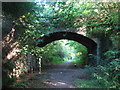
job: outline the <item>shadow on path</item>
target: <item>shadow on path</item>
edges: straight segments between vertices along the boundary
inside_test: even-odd
[[[42,84],[44,84],[43,87],[43,89],[45,85],[45,88],[78,88],[75,86],[75,82],[73,82],[77,79],[89,79],[89,74],[90,74],[88,70],[87,69],[83,69],[74,67],[74,65],[72,63],[68,62],[60,64],[58,64],[54,65],[48,69],[44,70],[45,71],[41,73],[43,74],[39,74],[34,77],[34,80],[31,80],[32,82],[32,86],[34,86],[31,88],[41,88],[39,82],[36,82],[39,80],[43,78],[45,79],[42,81]],[[29,86],[31,86],[31,83],[29,83]],[[35,85],[33,85],[33,84],[37,84]]]

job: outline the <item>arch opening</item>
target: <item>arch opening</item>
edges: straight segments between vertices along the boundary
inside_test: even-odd
[[[75,33],[71,32],[67,32],[63,31],[61,32],[56,32],[44,35],[43,37],[37,39],[37,44],[35,44],[39,47],[43,47],[48,44],[54,41],[63,39],[72,40],[77,42],[85,46],[88,50],[88,54],[91,54],[96,56],[97,54],[97,50],[96,52],[97,46],[97,44],[91,39],[82,35]],[[94,65],[96,64],[96,60],[92,58],[89,58],[89,64]]]
[[[60,63],[66,63],[68,65],[69,62],[71,67],[72,66],[73,67],[75,65],[79,66],[83,66],[87,64],[88,60],[88,54],[87,56],[88,51],[86,47],[81,44],[77,42],[72,40],[63,39],[55,41],[54,41],[48,44],[41,49],[46,50],[45,52],[47,53],[42,54],[42,59],[41,63],[42,61],[42,66],[46,66],[45,67],[49,65]],[[48,48],[50,49],[47,49]]]

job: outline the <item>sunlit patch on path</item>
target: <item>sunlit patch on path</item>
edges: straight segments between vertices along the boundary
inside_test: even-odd
[[[49,86],[53,87],[54,88],[76,88],[76,87],[68,84],[64,82],[57,82],[45,81],[44,83],[48,85]]]

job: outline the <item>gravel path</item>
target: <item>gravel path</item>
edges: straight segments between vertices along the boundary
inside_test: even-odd
[[[40,79],[45,78],[42,82],[43,85],[42,88],[78,88],[76,87],[75,86],[74,80],[79,79],[89,79],[89,71],[86,69],[85,69],[74,67],[74,65],[69,62],[65,63],[55,65],[52,67],[44,71],[47,73],[39,74],[35,76],[34,77],[29,84],[29,86],[32,86],[32,88],[41,88],[40,86],[41,84],[39,82]]]

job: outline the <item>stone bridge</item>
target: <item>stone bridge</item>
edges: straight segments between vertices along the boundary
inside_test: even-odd
[[[100,54],[99,56],[100,51],[99,48],[100,47],[100,43],[98,38],[90,38],[84,35],[83,34],[85,33],[80,31],[79,33],[76,31],[72,29],[74,31],[67,31],[69,30],[63,31],[61,30],[57,31],[59,30],[49,33],[44,33],[44,36],[41,37],[36,40],[36,42],[33,42],[29,43],[39,47],[43,47],[48,44],[54,41],[63,39],[72,40],[77,42],[83,45],[87,48],[88,52],[88,65],[95,66],[97,66],[99,63]],[[28,65],[30,66],[29,68],[30,72],[36,71],[40,71],[38,72],[41,73],[41,58],[38,59],[40,60],[35,60],[35,56],[34,56],[30,54],[28,54]],[[36,61],[38,62],[35,62]]]
[[[82,44],[83,45],[88,49],[88,53],[89,55],[87,56],[91,56],[89,58],[89,62],[88,63],[93,66],[96,66],[99,62],[98,58],[99,56],[99,50],[98,49],[99,45],[97,44],[100,44],[96,41],[98,41],[96,38],[92,39],[77,33],[73,32],[63,31],[58,31],[60,32],[55,32],[47,34],[46,34],[42,37],[38,38],[37,41],[36,46],[41,47],[43,47],[48,44],[54,41],[63,39],[72,40]]]

